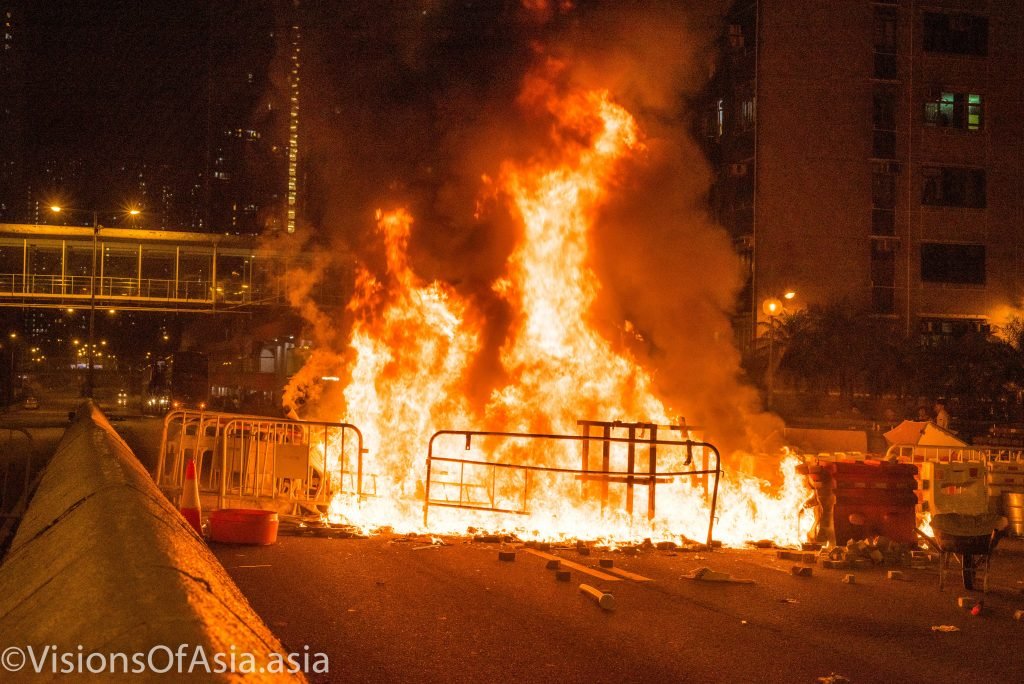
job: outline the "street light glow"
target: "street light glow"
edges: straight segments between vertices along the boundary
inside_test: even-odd
[[[781,313],[783,309],[783,303],[775,297],[764,300],[762,308],[765,314],[771,317],[775,316]]]

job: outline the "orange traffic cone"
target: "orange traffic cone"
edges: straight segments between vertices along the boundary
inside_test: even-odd
[[[187,463],[184,485],[181,498],[180,511],[185,518],[201,537],[202,535],[201,508],[196,472],[195,462],[194,458]]]

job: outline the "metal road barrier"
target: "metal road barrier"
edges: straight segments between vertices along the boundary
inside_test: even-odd
[[[627,514],[632,514],[634,486],[647,486],[649,520],[655,516],[656,485],[671,483],[675,478],[715,476],[710,493],[711,498],[707,542],[711,546],[721,466],[718,449],[710,443],[691,440],[667,440],[656,437],[656,426],[650,424],[587,421],[584,435],[462,430],[442,430],[434,433],[429,441],[426,468],[424,512],[424,525],[428,524],[429,508],[435,506],[514,514],[528,514],[531,474],[548,473],[574,477],[582,483],[584,498],[590,498],[592,484],[597,484],[603,512],[608,502],[608,487],[610,483],[624,484]],[[564,468],[441,456],[434,454],[435,441],[442,436],[460,436],[465,438],[464,451],[471,451],[473,437],[537,441],[576,442],[581,444],[582,468]],[[657,467],[657,450],[674,447],[685,449],[684,467],[693,465],[694,455],[714,454],[714,467],[658,472]],[[504,483],[514,476],[520,492],[513,508],[498,500],[498,479],[500,470]],[[625,445],[627,449],[627,469],[623,471],[610,469],[611,447],[614,443]],[[591,468],[589,462],[590,444],[598,441],[602,446],[602,466],[598,469]],[[637,470],[636,449],[637,445],[648,447],[647,470]],[[608,426],[601,434],[590,434],[588,429],[594,425]],[[434,462],[453,464],[455,468],[438,471]],[[611,436],[614,428],[627,429],[627,437]],[[440,489],[443,498],[435,497],[431,492]],[[451,496],[452,487],[457,490],[457,499]],[[451,479],[435,480],[437,474]],[[467,482],[467,466],[471,478]],[[481,477],[480,468],[486,472]]]
[[[191,458],[196,459],[199,492],[218,495],[218,506],[224,507],[226,498],[249,500],[280,500],[296,503],[327,505],[335,493],[351,492],[364,495],[363,457],[365,453],[361,431],[352,424],[315,421],[304,421],[207,411],[177,410],[166,415],[155,477],[157,484],[165,489],[179,491],[183,485],[186,465]],[[335,452],[340,462],[340,476],[334,482],[326,459]]]

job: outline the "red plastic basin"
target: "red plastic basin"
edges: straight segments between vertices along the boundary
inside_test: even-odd
[[[277,512],[255,509],[219,509],[211,512],[209,518],[210,539],[219,542],[241,544],[264,545],[275,543],[277,538],[279,520]]]

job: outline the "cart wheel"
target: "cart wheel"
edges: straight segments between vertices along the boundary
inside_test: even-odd
[[[968,553],[964,553],[962,559],[962,572],[964,589],[973,590],[976,567],[974,554]]]

